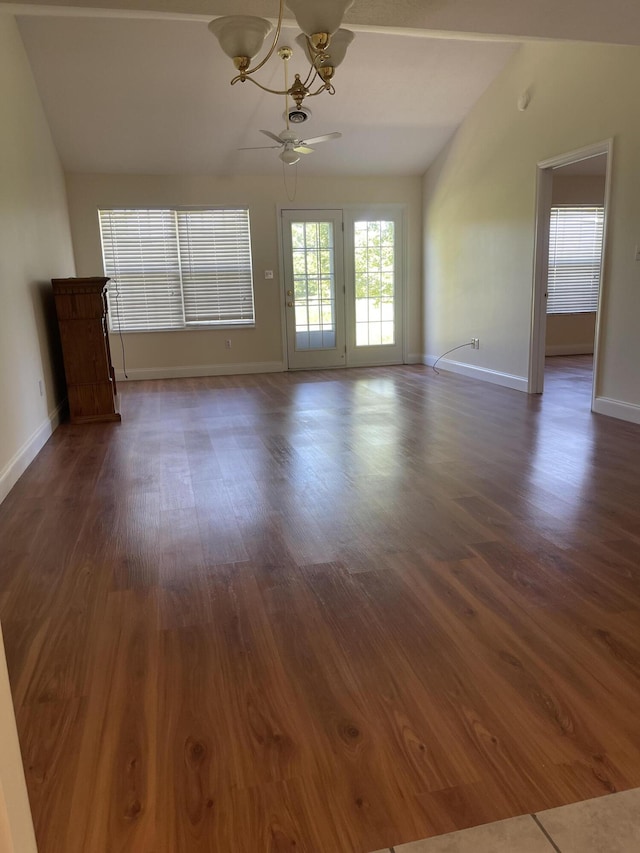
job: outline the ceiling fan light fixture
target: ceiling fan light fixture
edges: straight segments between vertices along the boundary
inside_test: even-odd
[[[286,148],[279,154],[279,158],[286,164],[289,165],[293,165],[297,163],[300,159],[300,155],[290,148]]]
[[[258,54],[262,48],[266,38],[273,29],[273,25],[268,20],[253,16],[244,16],[238,15],[217,18],[210,22],[208,28],[217,38],[224,53],[232,59],[239,68],[237,59],[247,59],[246,63]]]
[[[325,34],[330,36],[338,30],[347,11],[352,5],[355,0],[324,0],[320,3],[315,0],[286,0],[286,5],[294,14],[299,27],[312,41],[315,35]],[[314,47],[321,47],[321,45],[314,45]]]

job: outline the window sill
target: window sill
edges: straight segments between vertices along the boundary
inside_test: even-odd
[[[251,329],[256,329],[256,323],[249,324],[214,324],[190,324],[187,326],[178,328],[127,330],[109,329],[109,335],[115,335],[160,334],[199,331],[206,331],[211,332],[218,331],[222,332],[225,331]]]

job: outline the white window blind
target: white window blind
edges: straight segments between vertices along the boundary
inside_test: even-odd
[[[553,207],[551,211],[550,232],[547,313],[579,313],[597,311],[603,236],[604,207],[568,207]]]
[[[248,212],[244,210],[177,211],[178,239],[180,250],[186,323],[240,323],[253,322],[253,290]]]
[[[247,209],[177,209],[173,210],[99,210],[105,276],[109,276],[110,327],[112,331],[134,331],[180,329],[205,325],[248,325],[254,323],[254,309],[249,214]]]

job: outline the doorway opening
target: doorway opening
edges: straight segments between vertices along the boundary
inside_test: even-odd
[[[538,164],[538,186],[529,393],[543,393],[545,385],[561,394],[566,382],[572,382],[572,399],[584,402],[584,408],[592,409],[596,393],[598,366],[598,342],[603,294],[606,221],[611,155],[611,140]],[[575,393],[581,386],[583,393]]]

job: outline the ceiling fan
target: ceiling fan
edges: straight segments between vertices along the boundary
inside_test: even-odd
[[[266,130],[259,131],[278,144],[276,145],[260,146],[237,149],[244,150],[282,149],[279,155],[280,158],[285,164],[292,165],[298,162],[301,154],[310,154],[315,150],[310,146],[334,139],[340,138],[342,134],[338,132],[334,132],[311,138],[304,140],[299,138],[297,134],[294,130],[286,128],[278,135]]]

